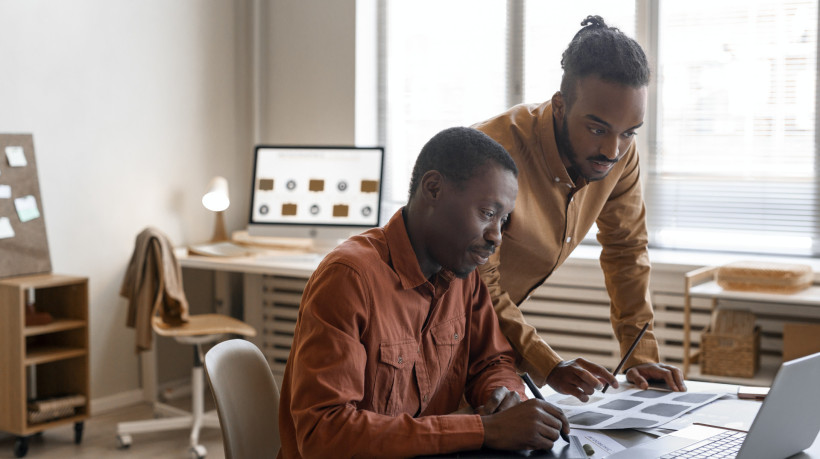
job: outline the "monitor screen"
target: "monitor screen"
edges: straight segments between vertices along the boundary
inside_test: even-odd
[[[295,146],[257,146],[255,150],[249,229],[249,235],[295,237],[322,237],[322,231],[335,234],[342,238],[379,225],[384,151],[382,147],[317,147]]]

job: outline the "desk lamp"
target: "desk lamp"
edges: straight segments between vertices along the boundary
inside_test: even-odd
[[[206,192],[202,199],[202,203],[205,208],[216,213],[216,221],[213,235],[211,242],[227,241],[228,239],[225,227],[224,216],[224,212],[229,206],[230,202],[228,192],[228,182],[224,177],[216,176],[210,182]]]

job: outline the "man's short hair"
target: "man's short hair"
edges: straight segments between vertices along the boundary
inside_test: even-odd
[[[435,170],[439,172],[447,179],[456,183],[459,187],[472,178],[478,170],[487,163],[491,161],[510,171],[517,177],[519,173],[514,161],[504,147],[482,132],[472,128],[464,127],[456,127],[443,130],[431,138],[423,147],[417,159],[412,173],[408,198],[412,200],[423,176],[428,171]]]
[[[600,16],[590,15],[581,22],[582,27],[575,35],[562,56],[561,64],[564,71],[560,89],[568,109],[574,103],[576,96],[576,88],[578,81],[588,76],[596,76],[605,81],[617,83],[635,88],[648,86],[650,78],[650,70],[646,55],[640,45],[617,28],[608,26]]]

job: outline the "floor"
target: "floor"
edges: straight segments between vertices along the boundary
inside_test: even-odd
[[[39,459],[101,459],[151,458],[156,459],[189,458],[189,431],[180,430],[154,433],[134,434],[131,446],[127,449],[119,449],[116,434],[116,423],[124,421],[149,419],[154,415],[150,404],[142,403],[94,416],[85,421],[82,444],[75,446],[73,424],[44,431],[42,435],[33,437],[29,440],[29,448],[26,458]],[[206,428],[200,432],[200,442],[207,450],[207,459],[224,459],[220,429]],[[0,433],[0,459],[15,458],[14,449],[15,437]],[[182,406],[187,406],[183,401]]]

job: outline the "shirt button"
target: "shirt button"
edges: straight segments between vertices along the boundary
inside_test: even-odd
[[[560,182],[560,178],[559,177],[555,177],[554,180],[556,182]]]
[[[569,188],[572,188],[572,184],[568,183],[565,185]]]
[[[398,358],[398,362],[400,365],[403,361],[402,357],[400,355]]]
[[[424,395],[423,397],[423,401],[426,402],[428,401],[428,395]]]
[[[571,241],[571,237],[567,237],[566,239],[566,243],[570,243]]]
[[[453,338],[455,339],[453,340],[458,340],[459,336],[458,333],[455,333]]]

